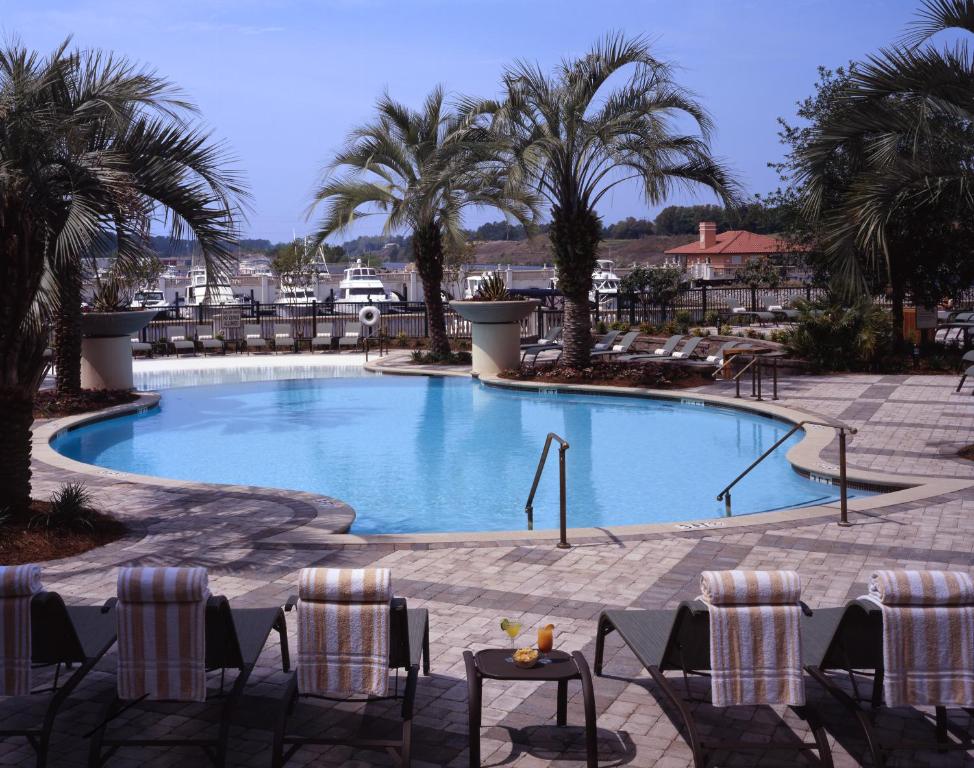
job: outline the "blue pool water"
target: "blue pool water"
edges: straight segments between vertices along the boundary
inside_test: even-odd
[[[465,379],[378,376],[365,378],[260,382],[175,389],[165,391],[158,410],[106,421],[65,433],[54,447],[68,457],[118,470],[189,480],[288,488],[334,496],[350,504],[357,512],[353,533],[525,529],[523,509],[546,433],[554,431],[570,441],[567,459],[569,525],[576,528],[719,517],[724,506],[714,499],[718,491],[790,428],[787,424],[741,411],[653,399],[521,392],[487,386]],[[788,446],[800,439],[800,432],[743,481],[734,491],[734,515],[835,499],[836,488],[799,477],[784,458]],[[557,453],[553,450],[535,502],[536,528],[555,528],[558,524]]]

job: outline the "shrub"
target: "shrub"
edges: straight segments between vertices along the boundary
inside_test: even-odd
[[[96,512],[92,506],[92,498],[84,483],[66,483],[51,494],[47,510],[36,514],[31,518],[29,526],[51,529],[87,529],[93,531]]]
[[[510,298],[508,291],[503,278],[500,274],[495,273],[482,276],[475,299],[485,301],[504,301]]]
[[[628,332],[631,327],[629,323],[618,321],[614,321],[610,326],[611,329],[623,332]]]
[[[684,333],[688,333],[691,323],[691,316],[688,310],[680,310],[675,313],[674,322],[678,332]]]
[[[746,337],[752,339],[756,339],[763,338],[762,334],[757,331],[753,329],[746,329],[745,333]]]
[[[654,335],[658,332],[658,328],[654,325],[649,323],[644,323],[639,326],[640,332],[645,335]]]
[[[719,313],[713,310],[710,310],[705,314],[704,319],[704,324],[707,326],[711,326],[717,328],[719,327]]]
[[[599,321],[596,326],[596,330],[598,334],[603,334],[607,333],[608,327],[604,321]]]
[[[866,298],[847,308],[838,306],[818,307],[801,301],[797,306],[800,312],[798,323],[789,333],[785,344],[791,354],[806,360],[815,368],[821,370],[866,370],[875,369],[892,348],[892,328],[889,314]]]
[[[786,344],[790,336],[790,332],[786,330],[781,330],[777,329],[770,332],[769,339],[772,341],[781,344]]]
[[[666,322],[662,325],[660,329],[662,334],[667,335],[673,335],[677,333],[678,329],[676,323],[671,320]]]
[[[718,330],[719,335],[729,336],[732,332],[732,326],[728,324],[723,324],[725,325],[720,326]]]
[[[408,348],[409,340],[405,332],[400,331],[396,336],[397,346],[400,348]]]

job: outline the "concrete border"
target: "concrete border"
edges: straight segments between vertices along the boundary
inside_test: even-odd
[[[309,524],[260,539],[256,544],[267,547],[357,547],[378,545],[398,548],[484,546],[538,544],[557,541],[556,530],[460,532],[356,535],[348,532],[355,518],[353,507],[339,500],[308,493],[274,488],[261,488],[262,492],[314,505],[324,513]],[[800,507],[737,516],[673,522],[569,529],[569,540],[575,544],[604,543],[669,535],[696,534],[708,530],[733,530],[838,519],[838,501],[826,504]],[[160,395],[146,392],[135,402],[85,414],[53,420],[34,428],[33,455],[46,464],[80,474],[162,487],[234,492],[254,491],[244,486],[198,483],[122,472],[71,460],[54,450],[50,443],[65,431],[103,420],[145,411],[158,406]],[[517,381],[495,377],[481,377],[483,385],[512,389],[636,397],[687,402],[754,413],[792,424],[821,415],[771,403],[742,402],[722,396],[696,392],[592,385],[572,385]],[[849,512],[866,513],[974,487],[974,480],[896,475],[851,468],[847,474],[851,483],[867,487],[893,489],[875,496],[849,500]],[[785,455],[796,471],[824,482],[836,482],[839,469],[821,456],[837,435],[835,428],[808,426],[804,438]],[[471,377],[470,373],[455,369],[435,370],[435,366],[391,365],[383,359],[365,364],[366,370],[393,375]]]
[[[34,426],[32,438],[32,454],[35,459],[53,467],[77,474],[174,490],[200,490],[212,492],[245,493],[255,490],[250,486],[203,483],[119,471],[70,459],[53,449],[53,441],[63,434],[84,426],[114,418],[146,412],[158,407],[161,397],[157,392],[141,393],[135,401],[92,412],[53,419]],[[284,504],[289,500],[311,505],[318,513],[315,519],[306,525],[316,530],[334,534],[345,534],[354,522],[355,512],[351,506],[340,500],[318,494],[278,488],[260,488],[263,495],[279,497]]]

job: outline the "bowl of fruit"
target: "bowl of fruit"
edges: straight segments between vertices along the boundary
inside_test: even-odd
[[[513,654],[513,661],[516,666],[523,669],[529,669],[536,666],[540,657],[540,653],[537,649],[531,648],[522,648],[517,650]]]

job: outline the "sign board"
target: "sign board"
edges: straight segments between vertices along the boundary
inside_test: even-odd
[[[223,308],[221,314],[221,324],[224,329],[237,329],[241,327],[242,311],[240,308]]]
[[[938,315],[936,307],[924,307],[916,306],[916,328],[921,330],[930,329],[936,329],[938,322]]]

